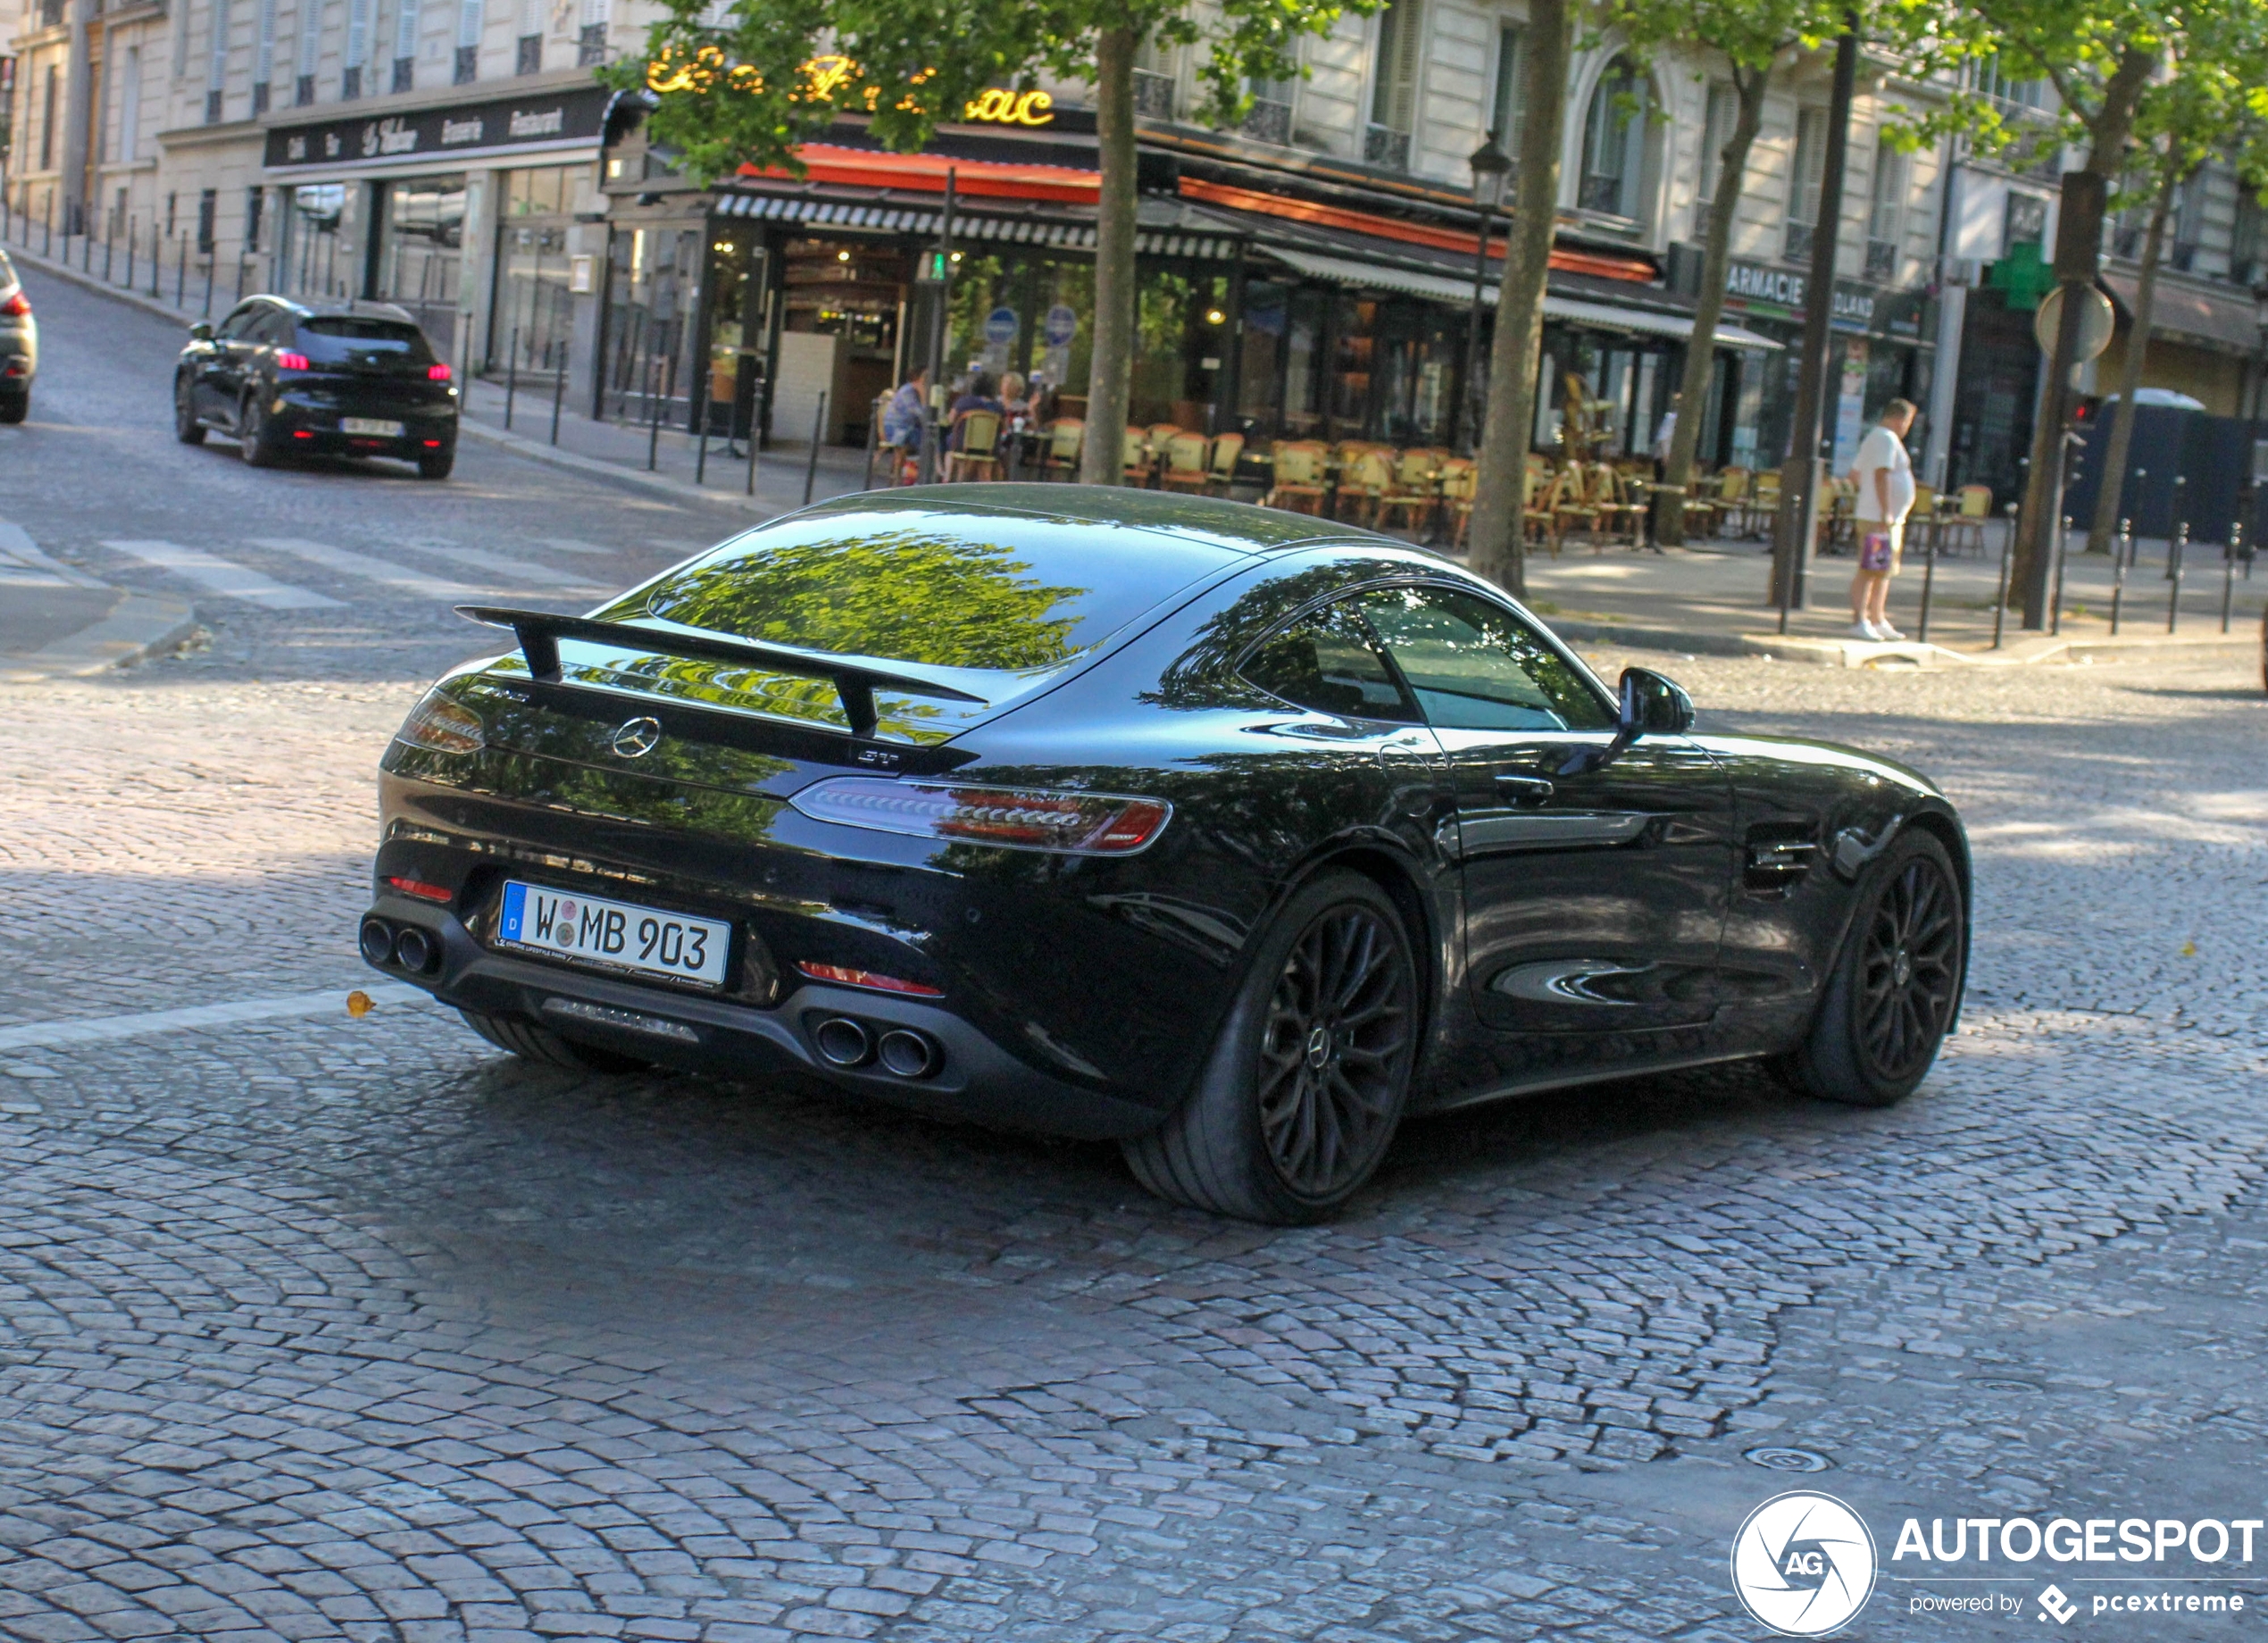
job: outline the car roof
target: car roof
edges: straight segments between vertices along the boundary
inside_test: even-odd
[[[972,508],[1033,515],[1065,522],[1125,526],[1177,535],[1245,554],[1263,554],[1335,541],[1364,546],[1386,543],[1406,548],[1406,542],[1328,520],[1222,499],[1124,487],[1022,483],[962,483],[857,493],[817,505],[799,515],[805,518],[834,516],[877,508],[946,503],[955,513]]]
[[[246,300],[269,303],[300,318],[349,316],[386,320],[417,327],[417,319],[404,308],[393,303],[365,299],[326,301],[308,301],[264,293]]]

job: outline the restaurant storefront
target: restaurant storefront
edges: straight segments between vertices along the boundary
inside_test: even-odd
[[[472,103],[444,104],[272,127],[265,133],[263,175],[276,196],[270,289],[312,298],[372,298],[397,303],[413,312],[443,353],[477,368],[501,367],[516,338],[524,366],[564,358],[571,320],[569,230],[578,211],[593,207],[601,142],[613,91],[583,81]]]

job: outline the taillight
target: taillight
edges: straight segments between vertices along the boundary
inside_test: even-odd
[[[1143,850],[1158,836],[1172,813],[1170,803],[1155,798],[1054,790],[1018,789],[859,778],[825,780],[793,796],[791,805],[813,819],[885,831],[1006,847],[1088,855],[1126,855]]]
[[[447,888],[403,876],[388,876],[386,881],[388,886],[400,893],[420,899],[445,905],[454,900],[454,892]]]
[[[933,986],[853,967],[799,961],[796,968],[809,979],[873,990],[914,997],[944,997],[943,989]]]
[[[278,353],[275,358],[277,367],[283,370],[304,371],[312,369],[310,359],[303,354],[295,351],[282,350]]]
[[[453,372],[451,366],[445,363],[437,363],[428,367],[427,375],[429,379],[438,382],[445,382],[452,379]]]
[[[480,752],[485,747],[485,729],[479,716],[436,691],[429,692],[411,712],[396,733],[396,739],[415,746],[443,753],[467,754]]]
[[[25,296],[20,288],[0,304],[0,314],[11,317],[21,317],[30,315],[33,310]]]

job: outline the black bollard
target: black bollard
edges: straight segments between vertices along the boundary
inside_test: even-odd
[[[1934,528],[1924,530],[1924,579],[1921,594],[1920,611],[1916,637],[1918,643],[1928,644],[1932,605],[1934,572],[1938,545],[1938,532]]]
[[[2223,593],[2221,613],[2221,630],[2224,635],[2231,630],[2235,572],[2239,547],[2242,535],[2242,521],[2231,522],[2229,540],[2224,548]]]
[[[2174,536],[2169,545],[2168,567],[2166,574],[2169,588],[2169,596],[2166,630],[2170,635],[2177,630],[2179,605],[2185,553],[2188,540],[2188,524],[2186,521],[2177,522]]]
[[[519,329],[515,324],[511,333],[507,360],[507,398],[504,426],[508,432],[513,428],[516,395],[516,367],[519,337]]]
[[[2003,642],[2013,544],[2016,538],[2020,516],[2020,505],[2011,502],[2004,509],[2010,525],[2004,538],[2004,545],[1998,571],[1994,612],[1992,649],[2001,648]]]
[[[554,446],[558,446],[561,411],[570,357],[568,342],[563,338],[558,345],[560,358],[554,379],[554,389],[551,412],[549,442]]]
[[[2123,590],[2133,549],[2132,521],[2130,517],[2121,519],[2119,538],[2114,546],[2114,561],[2113,590],[2110,620],[2110,634],[2116,638],[2120,629]]]
[[[823,430],[828,393],[822,390],[818,396],[803,489],[803,506],[810,506],[814,488],[817,456]]]

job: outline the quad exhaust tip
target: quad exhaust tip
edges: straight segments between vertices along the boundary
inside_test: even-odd
[[[820,1055],[831,1064],[848,1069],[875,1063],[893,1076],[909,1080],[927,1079],[936,1073],[944,1061],[943,1047],[929,1035],[908,1028],[892,1028],[877,1033],[866,1024],[848,1017],[830,1017],[820,1022],[813,1031],[813,1040]]]
[[[361,953],[369,963],[379,967],[399,969],[420,974],[430,973],[439,966],[440,945],[430,933],[415,926],[396,927],[380,919],[373,917],[363,921],[358,938]]]

